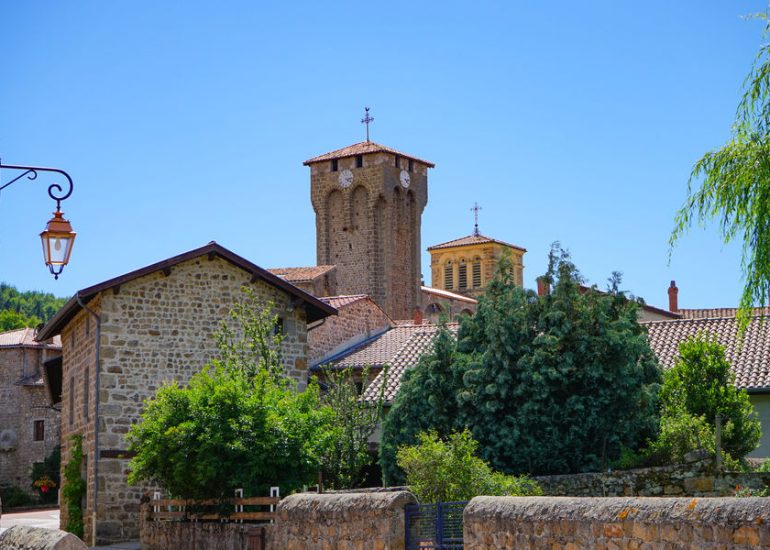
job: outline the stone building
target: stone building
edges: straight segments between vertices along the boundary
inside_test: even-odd
[[[0,419],[0,485],[14,486],[33,494],[30,475],[33,464],[44,460],[59,443],[59,411],[52,407],[44,379],[44,364],[58,357],[61,353],[61,343],[58,336],[42,342],[35,341],[35,329],[24,328],[0,333]]]
[[[410,319],[421,304],[420,283],[421,279],[420,250],[421,217],[428,200],[428,171],[435,164],[373,142],[365,141],[312,158],[304,162],[311,169],[311,201],[316,217],[317,264],[337,266],[337,293],[347,295],[367,294],[393,319]]]
[[[337,287],[336,276],[337,270],[335,265],[320,265],[319,266],[278,268],[270,268],[269,271],[303,290],[317,297],[328,296],[333,296],[337,294]]]
[[[431,258],[431,284],[433,288],[456,293],[473,298],[478,298],[483,292],[487,284],[492,278],[498,263],[504,252],[508,253],[513,264],[513,273],[514,281],[518,286],[523,286],[523,257],[527,249],[495,239],[481,235],[476,227],[472,235],[428,247]]]
[[[70,457],[70,439],[74,434],[83,436],[84,472],[87,488],[84,510],[86,543],[96,544],[135,539],[139,536],[139,500],[145,488],[127,486],[128,453],[125,437],[130,425],[138,420],[145,400],[152,397],[163,383],[175,381],[183,384],[217,354],[212,334],[228,316],[230,308],[243,297],[242,286],[252,287],[263,304],[272,303],[280,318],[285,337],[282,353],[286,370],[302,385],[306,384],[308,355],[307,326],[335,313],[334,308],[214,242],[205,246],[78,291],[42,330],[38,338],[46,339],[61,333],[63,357],[61,376],[63,385],[61,430],[63,466]],[[63,509],[62,525],[67,521]]]

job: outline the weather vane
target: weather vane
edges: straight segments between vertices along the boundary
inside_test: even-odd
[[[369,115],[370,108],[369,107],[365,107],[365,116],[361,121],[362,124],[365,124],[366,128],[366,141],[368,142],[370,141],[369,136],[369,124],[374,121],[374,118]]]
[[[474,214],[474,221],[475,219],[474,227],[474,231],[473,235],[475,236],[479,236],[478,221],[478,212],[483,208],[479,206],[477,202],[474,202],[474,206],[470,209]]]

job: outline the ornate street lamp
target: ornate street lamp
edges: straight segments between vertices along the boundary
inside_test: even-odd
[[[23,172],[15,178],[0,186],[0,191],[26,176],[30,180],[36,179],[39,172],[50,172],[60,174],[66,178],[67,188],[65,189],[58,183],[51,184],[48,188],[48,194],[56,203],[56,210],[44,229],[40,234],[43,248],[45,262],[56,279],[68,263],[76,234],[72,229],[69,221],[63,218],[60,206],[62,201],[67,199],[72,193],[74,186],[71,178],[65,171],[54,168],[13,165],[7,165],[0,163],[0,169],[9,169]]]

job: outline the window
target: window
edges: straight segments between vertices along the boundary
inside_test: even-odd
[[[72,426],[74,422],[74,412],[75,390],[75,381],[74,376],[70,378],[70,390],[68,398],[69,402],[69,425]]]
[[[395,157],[395,165],[398,169],[400,166],[400,157],[401,156],[397,155]]]
[[[331,164],[331,171],[333,172],[337,172],[338,170],[338,159],[332,159]]]
[[[481,265],[480,258],[475,258],[472,267],[472,282],[473,288],[481,288]]]
[[[45,437],[45,431],[44,420],[35,420],[33,423],[33,441],[44,441]]]
[[[90,369],[86,368],[84,377],[83,382],[83,417],[88,420],[89,414],[89,379]]]
[[[284,334],[284,319],[281,317],[279,317],[274,327],[273,328],[273,334],[275,335]]]
[[[452,262],[449,260],[445,266],[444,273],[444,288],[447,290],[451,290],[453,287],[453,269]]]
[[[413,172],[414,170],[414,164],[413,159],[409,159],[408,162],[408,170],[409,172]]]
[[[363,155],[357,155],[356,158],[356,167],[359,168],[363,167]]]
[[[467,288],[467,266],[464,260],[461,260],[458,269],[458,286],[461,290]]]

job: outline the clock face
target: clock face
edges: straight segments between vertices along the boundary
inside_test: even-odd
[[[410,176],[408,172],[404,170],[403,169],[400,173],[400,182],[403,188],[408,188],[410,184]]]
[[[343,188],[347,188],[352,184],[353,178],[353,174],[349,169],[345,169],[340,173],[339,178],[339,185]]]

